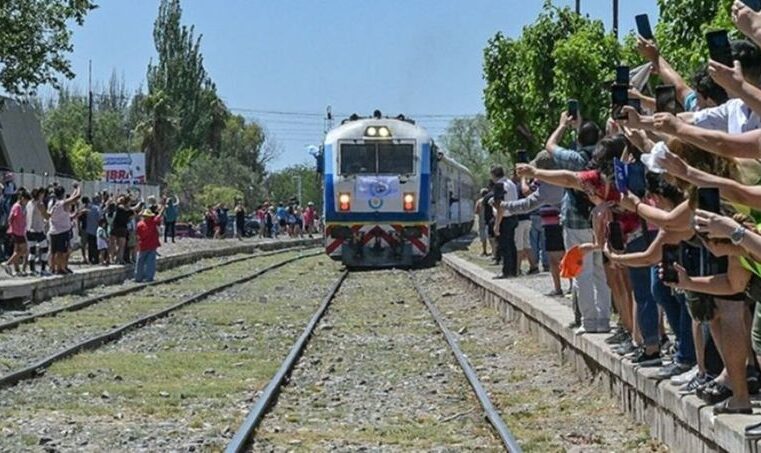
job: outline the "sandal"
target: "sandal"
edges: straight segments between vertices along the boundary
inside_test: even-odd
[[[729,407],[729,400],[727,399],[713,407],[713,415],[728,414],[752,414],[753,412],[752,407],[748,407],[734,408]]]
[[[703,389],[703,391],[698,394],[699,397],[709,404],[716,404],[726,400],[732,396],[733,394],[732,390],[728,387],[722,384],[718,383],[714,381]]]

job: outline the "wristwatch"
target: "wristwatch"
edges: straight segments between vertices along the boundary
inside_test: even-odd
[[[743,240],[745,236],[745,232],[746,232],[745,228],[741,226],[738,226],[730,235],[730,239],[733,245],[740,245],[740,244]]]

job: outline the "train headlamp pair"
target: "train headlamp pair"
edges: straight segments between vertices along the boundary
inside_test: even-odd
[[[369,126],[365,131],[365,136],[369,137],[378,138],[389,138],[391,135],[389,128],[385,126]]]

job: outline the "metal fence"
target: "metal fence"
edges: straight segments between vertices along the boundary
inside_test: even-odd
[[[117,195],[127,193],[137,195],[137,197],[160,196],[160,189],[158,185],[138,184],[129,184],[115,183],[100,181],[79,181],[72,178],[59,176],[41,175],[32,173],[16,172],[11,172],[14,176],[14,181],[17,187],[24,187],[30,190],[36,187],[46,187],[54,182],[65,187],[69,194],[73,189],[73,184],[78,181],[82,189],[82,195],[91,197],[96,194],[106,191],[111,194]]]

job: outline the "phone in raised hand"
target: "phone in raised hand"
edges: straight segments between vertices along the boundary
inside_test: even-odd
[[[719,30],[706,33],[706,38],[710,56],[711,59],[725,66],[732,67],[733,65],[733,60],[731,48],[727,30]]]
[[[698,188],[698,209],[717,214],[721,214],[721,206],[720,193],[718,188]]]
[[[661,263],[663,272],[662,277],[662,281],[668,283],[677,283],[679,280],[678,272],[675,268],[675,263],[679,261],[680,249],[679,245],[667,245],[662,246],[662,258]]]
[[[627,119],[626,113],[622,111],[624,106],[628,105],[629,98],[628,95],[628,85],[614,84],[611,90],[612,110],[612,118],[618,120],[623,119]]]
[[[576,120],[578,117],[579,104],[578,100],[574,99],[569,99],[568,102],[568,114],[572,119]]]
[[[646,14],[640,14],[635,17],[638,33],[642,38],[649,40],[653,40],[654,38],[648,15]]]
[[[616,84],[619,85],[630,86],[630,70],[629,66],[620,65],[616,67]]]
[[[656,112],[664,112],[673,114],[677,114],[676,90],[674,85],[661,85],[656,87]]]
[[[761,11],[761,0],[741,0],[744,4],[756,12]]]

